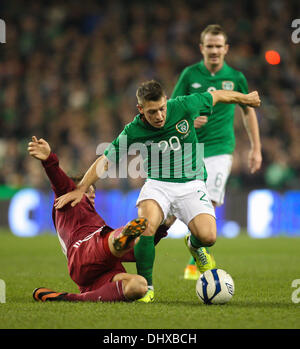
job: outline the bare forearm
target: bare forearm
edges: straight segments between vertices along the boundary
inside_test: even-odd
[[[247,107],[243,109],[242,114],[244,126],[247,132],[251,146],[252,149],[259,150],[261,149],[261,143],[260,139],[259,128],[257,119],[256,114],[254,109],[250,107]]]
[[[213,106],[217,103],[222,103],[237,104],[248,105],[252,107],[256,107],[260,106],[260,99],[257,91],[254,91],[248,94],[244,94],[239,92],[233,91],[219,90],[214,91],[210,92],[213,98]]]
[[[230,104],[234,103],[239,104],[243,104],[247,102],[247,100],[245,97],[246,95],[242,93],[234,91],[221,90],[218,90],[210,92],[212,94],[213,98],[213,105],[215,105],[217,103],[226,103]]]
[[[88,188],[98,180],[105,171],[107,171],[108,162],[107,158],[103,155],[97,159],[91,166],[86,173],[83,178],[80,182],[77,187],[78,188],[82,189],[84,192],[88,190]]]

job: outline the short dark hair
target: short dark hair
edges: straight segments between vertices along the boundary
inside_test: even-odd
[[[213,35],[218,35],[220,34],[224,36],[225,42],[226,44],[227,42],[227,35],[223,29],[219,24],[210,24],[201,32],[200,37],[200,43],[203,44],[205,35],[209,33]]]
[[[85,174],[80,174],[78,175],[70,176],[70,178],[76,185],[83,179],[84,175]],[[94,189],[95,191],[96,189],[96,187],[93,183],[92,185]]]
[[[142,105],[146,101],[159,101],[165,94],[164,90],[159,82],[158,82],[154,80],[150,80],[150,81],[143,82],[138,88],[136,92],[136,96],[139,104]]]

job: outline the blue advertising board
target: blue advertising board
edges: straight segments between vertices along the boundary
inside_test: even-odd
[[[249,193],[248,201],[240,208],[247,211],[247,230],[249,235],[254,238],[263,238],[281,235],[294,236],[300,236],[300,191],[289,191],[282,194],[269,190],[256,190]],[[9,226],[14,235],[25,237],[35,236],[46,232],[55,232],[52,220],[52,209],[54,198],[53,192],[46,194],[38,190],[29,188],[18,191],[11,200],[9,207],[8,216]],[[95,201],[95,206],[97,211],[109,225],[116,228],[125,224],[130,220],[137,216],[137,209],[135,205],[140,190],[135,190],[125,193],[119,190],[113,190],[107,191],[97,190]],[[233,238],[239,235],[241,228],[239,222],[226,219],[226,201],[223,206],[217,207],[216,211],[218,236],[224,236],[229,238]],[[188,231],[187,225],[177,220],[173,226],[169,229],[169,237],[176,238],[182,238]]]

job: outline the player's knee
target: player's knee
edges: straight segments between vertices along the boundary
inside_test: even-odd
[[[204,246],[209,247],[214,245],[216,241],[216,232],[213,230],[209,229],[205,231],[202,231],[199,237],[199,239]]]
[[[213,216],[206,214],[202,214],[204,215],[199,215],[194,218],[190,223],[188,227],[193,235],[201,242],[203,246],[207,246],[208,247],[213,245],[216,241],[217,232],[215,219]]]
[[[148,289],[148,285],[146,279],[143,277],[139,275],[138,274],[134,280],[135,282],[133,287],[133,291],[136,296],[136,299],[143,297],[146,293]]]
[[[130,280],[126,286],[124,291],[125,297],[131,300],[133,300],[141,298],[145,295],[148,289],[147,284],[147,282],[145,278],[139,275],[136,275],[135,277]]]
[[[201,241],[205,247],[206,246],[209,247],[214,245],[216,241],[216,235],[212,233],[210,234],[209,234],[202,238]]]

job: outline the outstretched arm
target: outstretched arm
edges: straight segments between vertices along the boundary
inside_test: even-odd
[[[59,209],[63,207],[67,204],[71,202],[71,206],[73,207],[81,201],[82,197],[89,187],[97,181],[106,170],[107,172],[108,161],[105,155],[100,156],[91,166],[88,170],[79,184],[78,184],[76,189],[60,197],[55,200],[55,209]]]
[[[217,91],[212,91],[210,92],[213,98],[213,106],[217,103],[239,104],[247,105],[253,107],[259,107],[261,102],[257,91],[252,92],[248,94],[244,94],[239,92],[234,91],[220,90],[215,90]]]
[[[41,161],[46,173],[51,183],[52,188],[56,196],[62,195],[72,190],[76,187],[74,183],[65,173],[59,166],[59,161],[56,154],[52,153],[51,150],[50,145],[42,138],[38,140],[34,135],[28,145],[28,151],[31,156]]]

